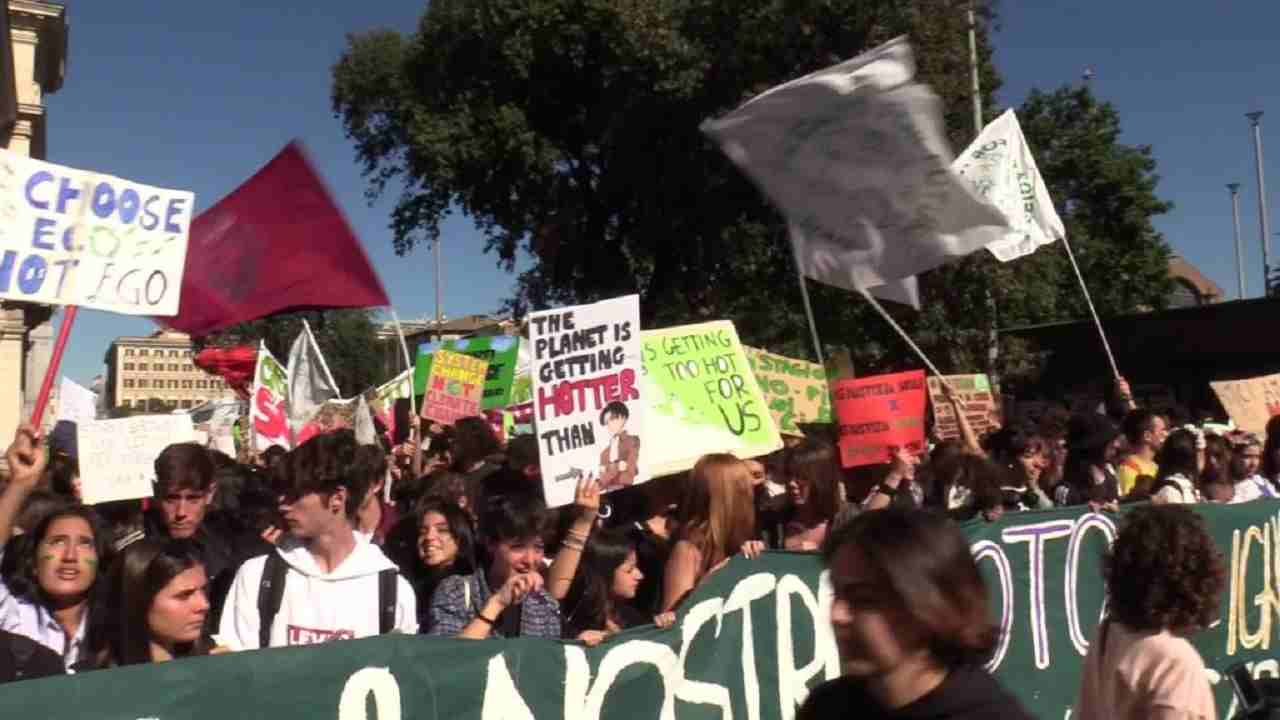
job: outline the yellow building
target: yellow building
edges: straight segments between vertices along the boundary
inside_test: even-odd
[[[237,394],[220,378],[206,373],[193,364],[193,344],[188,334],[169,330],[160,330],[147,337],[119,337],[111,345],[106,358],[108,372],[105,387],[108,408],[141,409],[151,412],[166,412],[175,409],[190,409],[210,400],[236,398]]]
[[[9,44],[0,46],[0,141],[9,151],[45,160],[47,145],[44,96],[62,88],[66,63],[68,27],[65,8],[62,4],[29,0],[7,0],[7,15],[0,17],[0,26],[8,32]],[[0,439],[12,437],[21,418],[28,417],[33,407],[52,350],[51,307],[42,305],[5,301],[0,303]]]

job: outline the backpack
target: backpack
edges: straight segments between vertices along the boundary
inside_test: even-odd
[[[266,648],[270,646],[270,635],[273,623],[281,605],[288,566],[278,553],[272,552],[267,555],[259,588],[258,605],[260,623],[259,634],[259,648]],[[379,634],[386,634],[394,630],[397,599],[397,587],[398,571],[393,567],[378,572],[379,596],[378,600],[379,616]]]

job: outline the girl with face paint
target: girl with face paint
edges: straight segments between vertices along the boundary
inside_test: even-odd
[[[20,553],[17,572],[0,585],[0,626],[30,638],[59,654],[68,668],[80,660],[84,645],[91,599],[98,580],[99,563],[107,551],[105,536],[92,509],[81,505],[66,505],[52,510],[10,551]],[[39,482],[48,462],[48,456],[38,432],[30,426],[22,426],[6,453],[11,479],[0,499],[0,543],[7,547],[16,517],[26,499]]]

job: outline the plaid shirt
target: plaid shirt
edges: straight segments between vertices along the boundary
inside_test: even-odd
[[[439,636],[455,636],[476,617],[492,594],[483,571],[478,571],[468,576],[451,576],[442,580],[430,599],[429,620],[429,634]],[[560,639],[562,627],[559,603],[543,589],[528,595],[521,604],[520,636]],[[500,627],[494,626],[492,636],[504,637]]]

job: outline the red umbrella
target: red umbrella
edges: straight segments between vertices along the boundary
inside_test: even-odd
[[[257,349],[249,344],[240,346],[208,348],[198,353],[194,359],[194,364],[206,372],[222,377],[229,386],[246,398],[250,392],[249,387],[253,381],[256,365]]]

